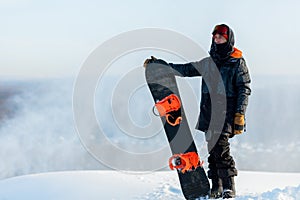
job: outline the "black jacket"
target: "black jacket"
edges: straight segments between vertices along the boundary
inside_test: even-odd
[[[226,132],[232,134],[233,130],[234,117],[235,113],[245,114],[248,103],[248,96],[251,94],[250,83],[251,82],[249,72],[246,63],[239,50],[233,47],[234,43],[234,38],[232,30],[230,28],[228,44],[232,47],[228,53],[228,56],[222,58],[218,57],[218,53],[216,51],[216,46],[213,40],[210,55],[212,55],[197,62],[193,62],[185,64],[175,64],[169,63],[170,66],[178,72],[177,75],[187,77],[202,76],[201,101],[200,106],[200,114],[197,126],[196,128],[205,132],[209,130],[220,131]]]

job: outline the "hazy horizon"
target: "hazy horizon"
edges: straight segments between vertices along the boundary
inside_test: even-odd
[[[89,169],[104,169],[105,167],[88,153],[80,141],[73,119],[72,100],[73,79],[54,79],[52,80],[18,81],[0,81],[0,115],[0,144],[1,148],[0,157],[0,179],[7,177],[25,174],[51,171]],[[253,93],[250,97],[250,103],[246,114],[247,120],[247,132],[231,140],[232,146],[232,153],[236,160],[239,170],[294,172],[300,172],[299,159],[299,137],[297,123],[293,123],[297,116],[300,107],[295,106],[300,98],[300,94],[297,89],[300,85],[298,79],[292,80],[277,80],[273,78],[266,78],[258,80],[262,83],[253,85]],[[148,115],[153,103],[147,87],[142,87],[133,93],[130,99],[118,98],[113,99],[116,77],[108,76],[103,79],[104,88],[100,87],[96,92],[95,101],[95,110],[99,123],[110,142],[125,151],[140,153],[147,153],[167,145],[165,136],[161,131],[150,138],[142,138],[150,135],[150,130],[145,129],[137,135],[132,135],[137,127],[141,128],[149,123],[153,123],[150,127],[161,125],[151,122]],[[180,80],[180,88],[186,83],[190,84],[196,94],[196,100],[183,91],[182,96],[188,119],[202,157],[205,161],[207,153],[202,132],[193,130],[198,115],[199,85],[199,79]],[[127,115],[131,117],[127,124],[123,120]],[[127,90],[122,92],[119,96],[126,96]],[[133,132],[125,130],[133,125]],[[293,87],[289,87],[289,82],[293,82]],[[115,155],[111,158],[122,159]],[[99,141],[99,149],[103,143]],[[128,104],[125,108],[119,106]],[[119,105],[113,109],[113,105]]]

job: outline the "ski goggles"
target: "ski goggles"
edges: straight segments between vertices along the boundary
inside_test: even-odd
[[[214,37],[216,34],[219,34],[226,38],[227,40],[228,38],[228,27],[227,27],[223,25],[219,25],[215,26],[215,27],[212,33]]]

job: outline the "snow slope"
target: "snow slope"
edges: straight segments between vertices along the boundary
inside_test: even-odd
[[[178,182],[176,172],[172,171],[162,172],[140,173],[135,173],[111,171],[67,171],[65,172],[55,172],[29,175],[11,178],[0,181],[0,200],[70,200],[100,200],[127,200],[131,199],[136,200],[176,200],[184,199],[181,192]],[[252,172],[242,171],[237,178],[237,193],[238,197],[235,199],[242,200],[280,199],[283,200],[300,199],[300,173],[278,173]]]

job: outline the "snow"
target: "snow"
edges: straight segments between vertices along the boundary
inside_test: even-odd
[[[180,189],[176,172],[172,171],[147,172],[140,172],[100,171],[63,171],[61,172],[51,172],[39,174],[35,174],[22,176],[5,179],[0,181],[0,200],[37,200],[41,199],[46,200],[97,200],[101,199],[108,200],[166,200],[179,200],[184,199]],[[281,173],[259,172],[241,171],[239,175],[236,179],[237,200],[263,200],[267,199],[294,200],[299,199],[300,193],[300,173]]]

